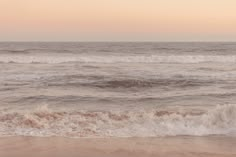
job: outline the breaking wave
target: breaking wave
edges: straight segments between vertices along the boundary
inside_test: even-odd
[[[54,55],[4,55],[0,56],[0,63],[43,63],[54,64],[72,62],[93,63],[191,63],[212,62],[220,62],[224,63],[225,62],[232,63],[236,62],[236,56],[234,55],[229,55],[225,56],[219,55],[211,55],[207,56],[199,55],[185,55],[179,56],[181,55],[175,56],[177,55],[169,56],[160,56],[156,55],[142,56],[94,56],[64,55],[60,55],[56,54]]]
[[[31,112],[27,113],[15,112],[11,113],[4,111],[0,111],[0,135],[3,136],[60,136],[72,137],[76,138],[83,137],[147,137],[170,136],[185,135],[197,136],[218,135],[236,135],[236,105],[219,105],[207,111],[194,110],[190,111],[175,111],[165,110],[139,111],[85,111],[57,112],[50,110],[47,106],[43,106]]]

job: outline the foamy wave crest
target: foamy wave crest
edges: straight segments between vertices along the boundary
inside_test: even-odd
[[[86,111],[60,112],[54,112],[44,106],[32,112],[23,114],[19,112],[9,113],[0,112],[0,135],[2,136],[6,135],[11,136],[19,135],[30,136],[55,136],[78,137],[151,137],[166,136],[189,135],[195,136],[216,135],[236,135],[236,105],[220,105],[208,111],[177,112],[165,110],[139,111],[119,111],[121,112],[109,111],[98,112]]]
[[[216,55],[212,56],[195,55],[191,56],[190,55],[178,56],[160,56],[156,55],[146,56],[93,56],[71,55],[60,55],[54,54],[56,55],[39,55],[35,56],[25,55],[4,55],[0,56],[0,62],[3,63],[48,63],[52,64],[61,63],[73,62],[94,63],[190,63],[211,62],[234,62],[232,63],[236,62],[236,56],[233,55],[229,56]]]

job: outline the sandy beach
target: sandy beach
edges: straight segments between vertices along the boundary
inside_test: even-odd
[[[185,137],[181,137],[153,138],[115,138],[95,139],[89,138],[73,139],[57,137],[46,138],[30,137],[5,137],[0,139],[0,157],[23,157],[27,156],[36,157],[49,157],[53,156],[62,157],[66,156],[75,157],[145,157],[153,156],[157,157],[161,156],[170,157],[216,157],[236,157],[236,138],[228,137]]]

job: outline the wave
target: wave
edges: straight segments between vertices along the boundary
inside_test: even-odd
[[[118,88],[126,88],[124,89],[131,88],[146,88],[157,87],[161,88],[168,87],[181,88],[185,88],[189,87],[190,88],[194,87],[203,86],[207,85],[211,83],[216,83],[213,81],[204,80],[190,79],[174,79],[170,78],[150,79],[116,79],[118,78],[110,80],[105,80],[94,82],[88,84],[84,84],[82,85],[93,86],[100,88],[113,88],[111,89]]]
[[[204,79],[188,78],[178,78],[178,76],[174,76],[173,78],[169,78],[165,77],[161,78],[132,78],[106,77],[97,75],[91,76],[93,75],[85,76],[81,75],[73,76],[75,75],[67,76],[69,75],[65,76],[59,76],[55,77],[47,82],[47,86],[70,86],[74,87],[85,86],[91,87],[106,88],[126,88],[124,89],[131,88],[141,88],[162,87],[173,87],[178,88],[203,86],[218,83],[220,83],[220,80],[208,80]],[[75,82],[74,79],[78,80],[80,81]]]
[[[150,111],[77,111],[57,112],[50,110],[47,106],[43,106],[33,111],[26,113],[17,112],[7,113],[4,110],[0,111],[0,136],[14,136],[18,135],[29,136],[62,136],[78,138],[81,137],[145,137],[171,136],[186,135],[196,136],[219,135],[236,135],[236,105],[229,104],[227,105],[219,105],[207,111],[202,110],[182,111],[175,111],[158,109]]]
[[[179,56],[181,55],[165,56],[152,55],[146,56],[92,56],[86,55],[88,56],[82,55],[59,55],[55,53],[55,55],[4,55],[0,56],[0,62],[3,63],[46,63],[51,64],[66,63],[71,62],[92,63],[191,63],[212,62],[218,62],[222,63],[226,62],[231,63],[235,63],[236,61],[236,56],[234,55],[229,55],[225,56],[221,55],[185,55]]]

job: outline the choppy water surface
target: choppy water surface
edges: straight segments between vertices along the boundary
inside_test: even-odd
[[[0,136],[7,136],[17,135],[44,136],[91,137],[134,137],[189,135],[194,135],[198,136],[220,134],[232,136],[236,136],[236,43],[0,43]]]

